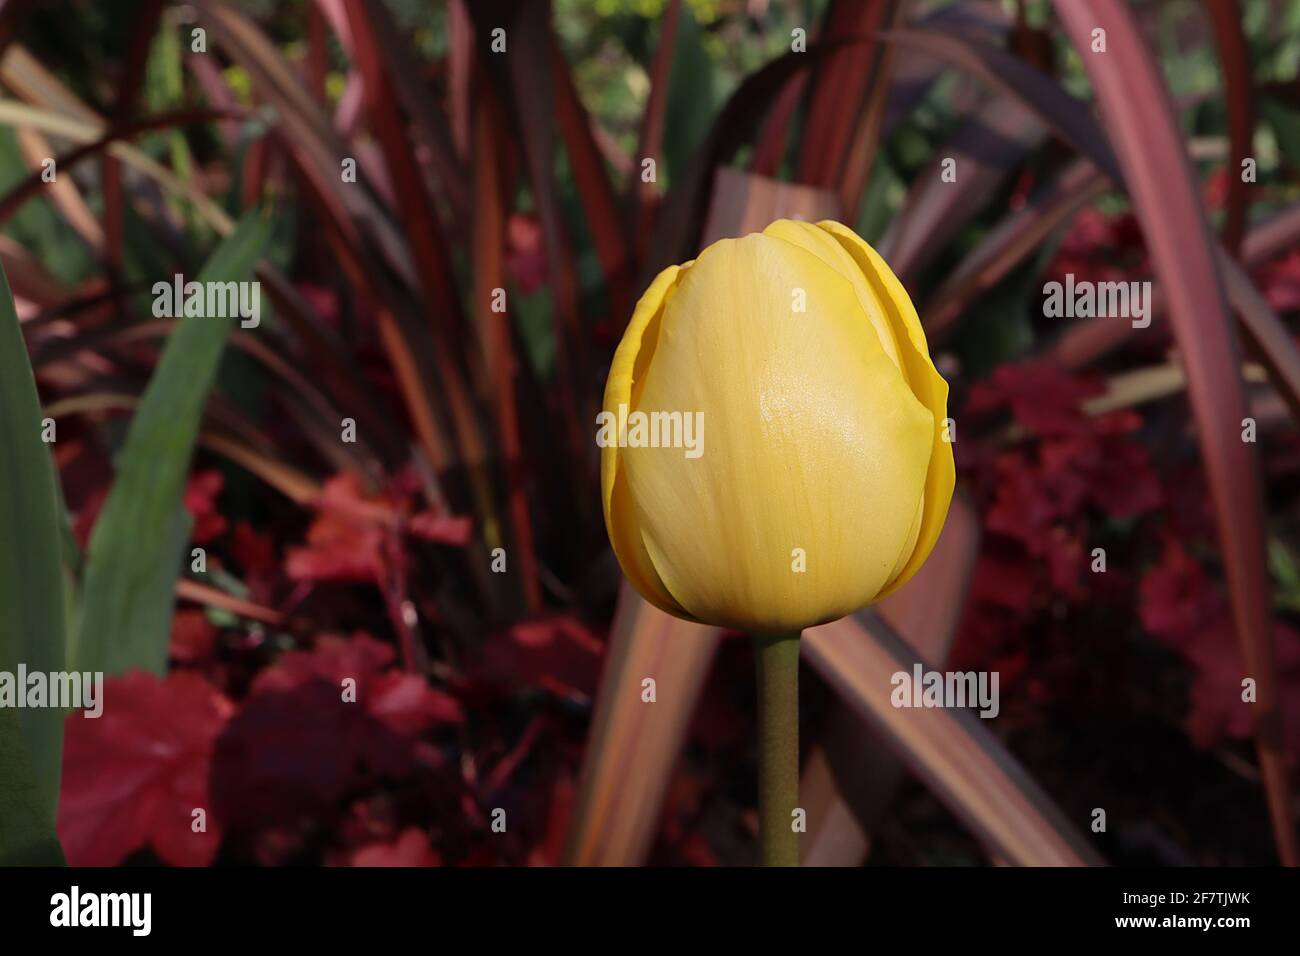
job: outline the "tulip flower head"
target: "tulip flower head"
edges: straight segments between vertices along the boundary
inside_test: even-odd
[[[694,260],[662,271],[640,300],[615,355],[603,399],[602,495],[607,530],[623,572],[646,600],[677,617],[757,633],[794,632],[844,616],[885,596],[905,583],[924,562],[940,533],[955,486],[953,456],[945,424],[948,387],[932,362],[917,314],[900,281],[872,248],[841,223],[777,220],[760,233],[713,243]],[[693,422],[697,444],[692,455],[674,446],[678,422]]]

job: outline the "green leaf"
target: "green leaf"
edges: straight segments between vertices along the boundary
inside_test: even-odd
[[[29,711],[0,708],[0,866],[63,865],[65,861],[54,827],[54,810],[38,781],[24,741],[19,716]],[[46,711],[61,717],[61,711]]]
[[[116,466],[117,476],[89,543],[81,620],[72,654],[78,669],[114,673],[140,668],[161,675],[165,668],[175,585],[189,532],[189,517],[182,505],[183,492],[204,407],[235,318],[186,316],[177,323],[133,418]],[[197,278],[200,283],[247,280],[269,234],[269,217],[254,211],[245,216],[231,235],[217,248]]]
[[[0,670],[15,675],[20,662],[30,671],[53,672],[63,670],[65,647],[64,590],[55,478],[50,453],[41,437],[42,417],[34,377],[4,271],[0,267]],[[62,711],[51,708],[0,709],[0,858],[48,838],[57,847],[52,824],[58,795],[62,750]]]

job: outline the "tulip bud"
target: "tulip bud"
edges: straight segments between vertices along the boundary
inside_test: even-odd
[[[649,603],[682,618],[753,632],[786,633],[834,620],[877,600],[906,582],[930,554],[946,516],[954,485],[953,450],[942,434],[948,387],[933,365],[917,314],[899,280],[871,247],[839,223],[778,220],[760,234],[715,242],[691,262],[663,270],[641,298],[615,355],[604,395],[603,421],[644,423],[700,422],[702,440],[693,457],[669,441],[637,441],[631,426],[612,426],[602,449],[602,494],[607,530],[624,573]],[[639,436],[661,439],[674,428],[650,429]]]

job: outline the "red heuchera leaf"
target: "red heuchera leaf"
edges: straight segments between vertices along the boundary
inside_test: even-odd
[[[1034,434],[1046,436],[1074,431],[1087,420],[1080,407],[1083,401],[1103,392],[1102,383],[1094,377],[1072,374],[1059,365],[1046,360],[1031,360],[1023,362],[998,366],[989,378],[972,385],[965,409],[971,415],[982,415],[1008,408],[1016,420]]]
[[[442,724],[463,723],[464,715],[457,700],[445,692],[433,688],[419,675],[391,671],[372,678],[366,688],[368,693],[367,710],[371,715],[398,733],[414,736],[435,725]]]
[[[1094,418],[1081,411],[1081,402],[1100,390],[1095,380],[1071,375],[1052,363],[1034,361],[999,368],[989,381],[973,386],[967,411],[981,415],[1006,408],[1037,442],[1029,448],[1001,453],[979,464],[994,471],[982,483],[993,488],[994,502],[987,516],[990,529],[1022,540],[1033,554],[1044,555],[1056,539],[1045,534],[1051,525],[1078,517],[1084,505],[1093,505],[1112,517],[1131,518],[1156,508],[1164,499],[1146,449],[1127,437],[1141,428],[1141,418],[1127,409]]]
[[[66,719],[62,786],[58,814],[58,832],[69,864],[80,866],[116,865],[140,847],[151,846],[161,859],[173,865],[208,865],[215,856],[221,839],[221,826],[209,794],[209,774],[214,744],[233,710],[231,703],[196,673],[172,673],[163,681],[148,673],[137,671],[105,681],[103,714],[94,720],[75,712]],[[193,810],[206,810],[206,832],[193,832]]]
[[[421,744],[416,736],[435,725],[464,719],[456,701],[414,675],[391,672],[394,650],[362,633],[350,638],[323,636],[312,651],[288,651],[256,677],[242,708],[216,746],[216,799],[225,820],[259,827],[294,821],[308,814],[331,812],[349,792],[374,784],[380,778],[404,778],[421,765],[434,766],[440,761],[437,752]]]
[[[385,566],[383,551],[385,534],[382,524],[367,513],[359,479],[351,473],[344,473],[328,480],[316,504],[318,514],[308,530],[306,547],[288,549],[286,568],[288,576],[297,580],[374,582],[383,579]]]
[[[434,542],[458,546],[463,546],[469,543],[473,528],[472,518],[465,516],[454,516],[426,511],[412,516],[407,525],[408,531],[413,535]]]
[[[1199,562],[1193,560],[1176,541],[1170,540],[1166,544],[1161,563],[1146,573],[1140,583],[1140,613],[1142,622],[1147,631],[1170,642],[1176,643],[1193,633],[1207,622],[1222,614],[1225,608],[1224,597],[1212,584]]]
[[[398,733],[415,736],[439,723],[462,723],[464,716],[456,700],[445,692],[435,689],[417,675],[388,670],[396,658],[393,648],[363,633],[358,633],[350,639],[329,635],[321,637],[312,651],[288,651],[256,677],[251,688],[251,694],[290,691],[313,679],[321,678],[341,690],[345,678],[355,681],[356,701],[368,714]]]
[[[1145,628],[1185,657],[1195,673],[1189,697],[1186,727],[1192,742],[1203,748],[1215,746],[1226,737],[1240,739],[1253,735],[1253,704],[1243,700],[1243,679],[1252,676],[1245,672],[1226,596],[1209,578],[1201,565],[1173,540],[1167,542],[1161,562],[1145,574],[1140,584],[1141,618]],[[1300,730],[1300,635],[1282,623],[1274,623],[1285,727],[1293,735]]]
[[[228,524],[225,518],[216,509],[216,499],[225,483],[221,473],[215,469],[195,473],[189,477],[183,498],[184,505],[193,517],[194,525],[191,538],[194,543],[203,545],[224,533]]]
[[[425,511],[409,517],[404,496],[365,495],[358,476],[343,472],[327,481],[315,505],[318,513],[308,531],[306,547],[288,549],[286,569],[289,577],[298,580],[329,581],[383,582],[391,553],[386,545],[400,519],[411,534],[442,543],[460,545],[468,543],[472,529],[472,519]],[[404,480],[401,476],[393,484],[395,493],[402,491]]]
[[[169,652],[171,659],[184,663],[196,663],[209,659],[214,651],[218,632],[217,628],[210,623],[204,610],[187,608],[177,610],[173,617]]]
[[[1041,555],[1047,551],[1051,543],[1049,530],[1062,511],[1058,502],[1045,493],[1039,482],[1039,475],[1026,455],[1018,452],[1009,452],[995,459],[994,466],[998,482],[994,498],[985,515],[985,523],[990,530],[1015,538],[1025,544],[1030,553]]]
[[[230,537],[229,548],[230,552],[242,570],[242,578],[249,590],[249,597],[258,604],[274,604],[276,589],[282,578],[281,569],[276,559],[275,543],[270,534],[255,531],[247,521],[241,519],[235,525]]]
[[[1083,209],[1075,218],[1054,258],[1044,272],[1061,280],[1067,274],[1073,274],[1076,282],[1124,281],[1150,274],[1150,267],[1137,220],[1130,212],[1109,218],[1094,208]]]
[[[974,417],[1009,413],[1025,434],[1013,447],[968,450],[959,461],[975,489],[988,533],[976,570],[968,612],[964,616],[957,650],[965,659],[987,664],[987,655],[1004,652],[1022,628],[1053,603],[1090,601],[1129,587],[1113,569],[1102,578],[1088,574],[1096,532],[1096,513],[1129,520],[1154,511],[1164,502],[1164,494],[1145,448],[1131,437],[1143,425],[1139,416],[1127,410],[1093,418],[1082,411],[1082,401],[1100,392],[1100,382],[1095,377],[1075,375],[1045,360],[1000,366],[987,380],[972,387],[965,411]]]
[[[241,519],[235,525],[230,544],[231,553],[239,563],[246,575],[255,575],[276,570],[274,541],[270,535],[256,531],[247,521]]]
[[[407,827],[392,843],[378,843],[358,849],[351,854],[350,865],[356,867],[435,867],[441,865],[441,859],[437,851],[431,848],[428,835],[417,827]]]
[[[505,688],[540,687],[562,696],[588,699],[594,693],[605,645],[580,621],[570,614],[553,614],[522,621],[489,638],[483,645],[478,666],[471,670],[471,676]]]

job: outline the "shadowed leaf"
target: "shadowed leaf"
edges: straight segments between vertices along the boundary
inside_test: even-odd
[[[881,253],[904,282],[915,276],[983,205],[1007,176],[1046,135],[1042,122],[1012,99],[1000,94],[981,104],[944,147],[938,149],[929,165],[919,173],[902,210],[880,243]]]

